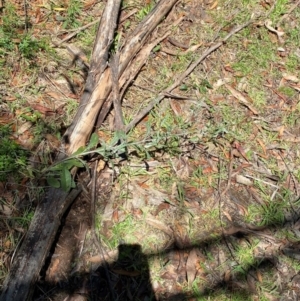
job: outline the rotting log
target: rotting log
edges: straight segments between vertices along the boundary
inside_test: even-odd
[[[20,249],[15,257],[8,276],[5,281],[1,297],[1,301],[21,301],[30,300],[34,289],[34,286],[39,277],[39,274],[42,267],[48,254],[60,224],[61,218],[66,210],[82,190],[79,188],[73,189],[70,194],[58,189],[50,188],[44,200],[40,202],[36,210],[32,221]]]
[[[57,188],[49,188],[44,198],[38,205],[26,236],[14,260],[9,274],[4,283],[0,301],[23,301],[30,300],[41,269],[48,254],[59,226],[61,218],[67,209],[80,192],[80,188],[73,189],[69,194]],[[88,77],[83,95],[76,115],[72,123],[64,136],[61,146],[61,152],[58,156],[59,161],[75,151],[81,146],[85,145],[93,129],[98,114],[102,106],[111,92],[112,84],[110,69],[108,67],[108,60],[109,52],[118,18],[120,4],[121,0],[108,0],[100,22],[94,48]],[[136,29],[120,51],[119,68],[118,76],[120,77],[135,56],[144,44],[151,33],[170,10],[178,0],[161,0],[154,9]]]

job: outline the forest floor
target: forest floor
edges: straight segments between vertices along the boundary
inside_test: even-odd
[[[170,26],[171,34],[152,50],[147,62],[122,99],[125,124],[129,123],[135,115],[168,86],[210,47],[221,40],[234,28],[253,18],[252,22],[203,60],[188,77],[145,117],[126,137],[126,156],[98,161],[96,210],[91,209],[90,184],[66,214],[35,291],[34,300],[244,300],[298,300],[300,293],[300,147],[300,0],[183,0],[178,2],[150,37],[160,36],[164,29]],[[56,153],[60,138],[74,117],[85,82],[98,24],[105,2],[93,0],[19,1],[0,1],[0,188],[2,192],[0,198],[0,288],[9,271],[10,265],[30,223],[36,205],[46,186],[45,175]],[[155,2],[147,0],[124,0],[113,47],[117,48],[154,7]],[[109,145],[114,138],[113,111],[96,131],[102,144]],[[99,247],[92,236],[92,215],[95,215],[95,231],[100,243]],[[91,160],[87,163],[93,169],[95,163]],[[87,181],[90,174],[82,172]],[[175,24],[182,17],[182,22]]]

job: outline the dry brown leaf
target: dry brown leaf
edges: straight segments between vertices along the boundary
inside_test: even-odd
[[[60,93],[53,92],[51,91],[52,92],[47,92],[47,95],[57,100],[61,100],[61,96],[62,97]]]
[[[210,166],[205,168],[204,168],[202,172],[204,174],[202,175],[210,174],[214,171],[212,167]]]
[[[51,146],[57,149],[59,148],[60,144],[60,140],[56,137],[55,136],[48,133],[46,134],[45,135],[46,140],[50,143]]]
[[[137,218],[142,218],[143,214],[143,211],[141,209],[137,208],[138,209],[133,208],[132,211],[133,216]]]
[[[160,203],[155,211],[154,216],[156,216],[162,211],[170,208],[170,204],[168,203],[161,203],[161,205]]]
[[[140,185],[138,186],[144,189],[148,189],[151,187],[149,185],[145,183],[147,181],[139,182],[137,180],[137,183],[136,181],[137,185]]]
[[[17,135],[20,135],[24,133],[32,127],[34,125],[29,121],[26,122],[19,127],[17,131]]]
[[[182,114],[182,110],[179,102],[175,100],[170,100],[170,106],[176,116],[181,116]]]
[[[272,25],[272,21],[270,20],[266,20],[265,23],[265,27],[270,31],[276,34],[278,39],[278,40],[281,44],[285,42],[284,41],[282,37],[285,33],[283,31],[277,30],[270,25]]]
[[[223,211],[223,213],[228,219],[228,220],[232,222],[232,218],[228,212],[227,211]]]
[[[211,10],[215,9],[218,5],[218,0],[216,0],[210,7],[209,9]]]
[[[155,217],[151,218],[147,217],[145,220],[148,225],[153,226],[153,227],[162,231],[168,235],[171,236],[173,236],[173,232],[170,227],[166,225],[162,222],[154,218]]]
[[[0,116],[0,124],[5,125],[9,123],[10,122],[14,121],[13,116],[12,114],[4,113]]]
[[[231,270],[229,269],[225,271],[224,277],[224,281],[227,282],[230,280],[231,276]]]
[[[112,216],[112,220],[117,223],[118,221],[119,223],[119,213],[117,209],[115,211],[114,209]]]
[[[100,172],[105,168],[106,164],[107,163],[103,160],[99,160],[97,168],[97,172],[99,173]]]
[[[257,278],[260,283],[262,283],[262,281],[263,281],[261,272],[258,270],[256,272]]]
[[[225,84],[225,86],[236,99],[237,99],[249,109],[253,114],[258,115],[258,111],[253,107],[252,106],[249,102],[243,95],[243,94],[238,91],[229,85],[227,84]]]
[[[173,167],[175,171],[177,176],[181,179],[187,179],[189,176],[190,172],[189,159],[186,157],[179,157],[179,158],[174,160],[174,162]]]
[[[245,152],[243,148],[239,142],[238,141],[234,141],[232,144],[233,147],[237,149],[244,159],[248,162],[248,160]]]
[[[85,10],[89,10],[88,9],[95,5],[96,1],[97,0],[93,0],[85,2],[84,3],[83,9]]]
[[[53,113],[55,112],[51,109],[46,107],[39,104],[32,104],[30,105],[34,110],[38,111],[43,114],[48,115],[52,113]]]
[[[262,140],[258,138],[257,139],[257,140],[261,147],[265,155],[267,154],[266,147]]]
[[[188,284],[191,285],[195,279],[197,271],[197,266],[198,260],[197,251],[194,249],[192,249],[189,254],[186,265],[186,272],[187,276]]]
[[[285,73],[283,73],[283,78],[286,80],[291,81],[295,83],[298,83],[299,82],[299,78],[297,76]]]

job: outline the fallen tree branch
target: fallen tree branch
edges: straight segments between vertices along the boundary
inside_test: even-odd
[[[38,278],[40,271],[51,246],[60,224],[61,218],[69,206],[74,201],[81,191],[80,187],[72,190],[70,194],[54,188],[50,188],[48,193],[44,200],[40,202],[36,210],[32,221],[19,251],[18,251],[11,267],[9,275],[4,282],[2,294],[0,300],[3,301],[21,301],[30,300],[34,289],[34,285]],[[51,207],[49,207],[49,202],[51,202]]]
[[[77,112],[73,122],[66,132],[64,138],[67,148],[67,153],[71,154],[77,150],[82,146],[84,146],[89,138],[93,129],[97,117],[101,108],[110,95],[112,87],[111,71],[108,67],[101,75],[92,93],[89,86],[87,93],[91,93],[89,99],[84,98],[80,103],[80,107]],[[120,49],[119,68],[119,77],[121,76],[131,61],[142,47],[153,30],[178,0],[166,0],[159,2],[148,16],[137,27],[125,43],[124,48]]]
[[[184,79],[207,57],[217,49],[221,47],[229,38],[251,24],[254,20],[251,20],[241,25],[236,27],[221,41],[214,44],[204,52],[202,56],[189,66],[187,70],[182,73],[175,81],[171,86],[164,90],[141,111],[137,114],[135,118],[126,126],[125,131],[127,133],[131,131],[152,109],[164,99],[167,94],[172,92],[175,88],[179,86]]]
[[[142,68],[146,63],[153,48],[156,46],[172,33],[169,27],[166,32],[162,36],[158,37],[149,43],[149,44],[142,48],[131,62],[122,75],[119,81],[119,86],[121,89],[120,95],[120,99],[122,99],[124,94],[129,86],[136,77]],[[102,107],[99,114],[97,121],[97,126],[100,126],[104,121],[107,115],[110,110],[112,102],[111,97],[109,97]],[[180,24],[184,17],[180,17],[172,26]]]
[[[5,281],[0,299],[2,301],[22,301],[31,300],[34,287],[54,239],[60,224],[61,217],[80,192],[79,188],[73,189],[70,194],[59,188],[49,188],[43,200],[39,202],[29,229],[20,249],[13,263],[9,274]],[[93,90],[96,83],[103,72],[107,67],[108,51],[113,40],[114,32],[117,22],[121,0],[108,0],[101,19],[93,52],[90,70],[86,85],[85,91],[81,100],[84,104],[88,99],[90,94],[89,89]],[[62,148],[62,152],[58,156],[58,160],[62,159],[67,156]],[[82,107],[78,109],[81,111]]]
[[[80,192],[80,188],[72,190],[70,194],[59,188],[49,188],[45,197],[38,205],[29,229],[20,249],[12,265],[11,270],[4,284],[1,297],[1,301],[20,301],[31,300],[33,289],[59,226],[61,217],[72,202]],[[81,98],[80,105],[76,115],[72,123],[66,132],[61,147],[61,152],[58,156],[57,161],[65,158],[86,143],[93,129],[95,121],[100,109],[112,90],[112,85],[111,72],[108,66],[109,51],[112,43],[117,22],[121,0],[108,0],[99,24],[97,36],[93,52],[88,76],[84,92]],[[125,46],[120,51],[120,63],[117,77],[121,76],[129,64],[144,44],[153,30],[169,11],[178,0],[161,0],[152,12],[135,30]],[[65,146],[69,147],[65,151]]]
[[[80,103],[75,117],[72,123],[68,128],[67,133],[72,132],[75,128],[77,124],[78,120],[82,115],[86,109],[86,106],[89,101],[92,102],[95,100],[90,100],[94,94],[93,92],[97,83],[108,65],[109,51],[114,38],[115,29],[117,25],[117,21],[121,0],[117,0],[113,1],[108,1],[100,21],[97,33],[96,41],[93,49],[92,56],[90,64],[90,68],[86,82],[84,91],[81,97]],[[67,138],[68,134],[64,135],[67,145],[69,142]]]

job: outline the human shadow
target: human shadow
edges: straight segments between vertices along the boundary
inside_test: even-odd
[[[142,300],[156,301],[156,299],[151,285],[149,269],[147,256],[143,253],[140,245],[136,244],[120,244],[117,251],[119,251],[117,260],[110,265],[109,268],[111,280],[114,285],[113,291],[111,294],[113,299],[124,300],[133,300],[137,301]]]

